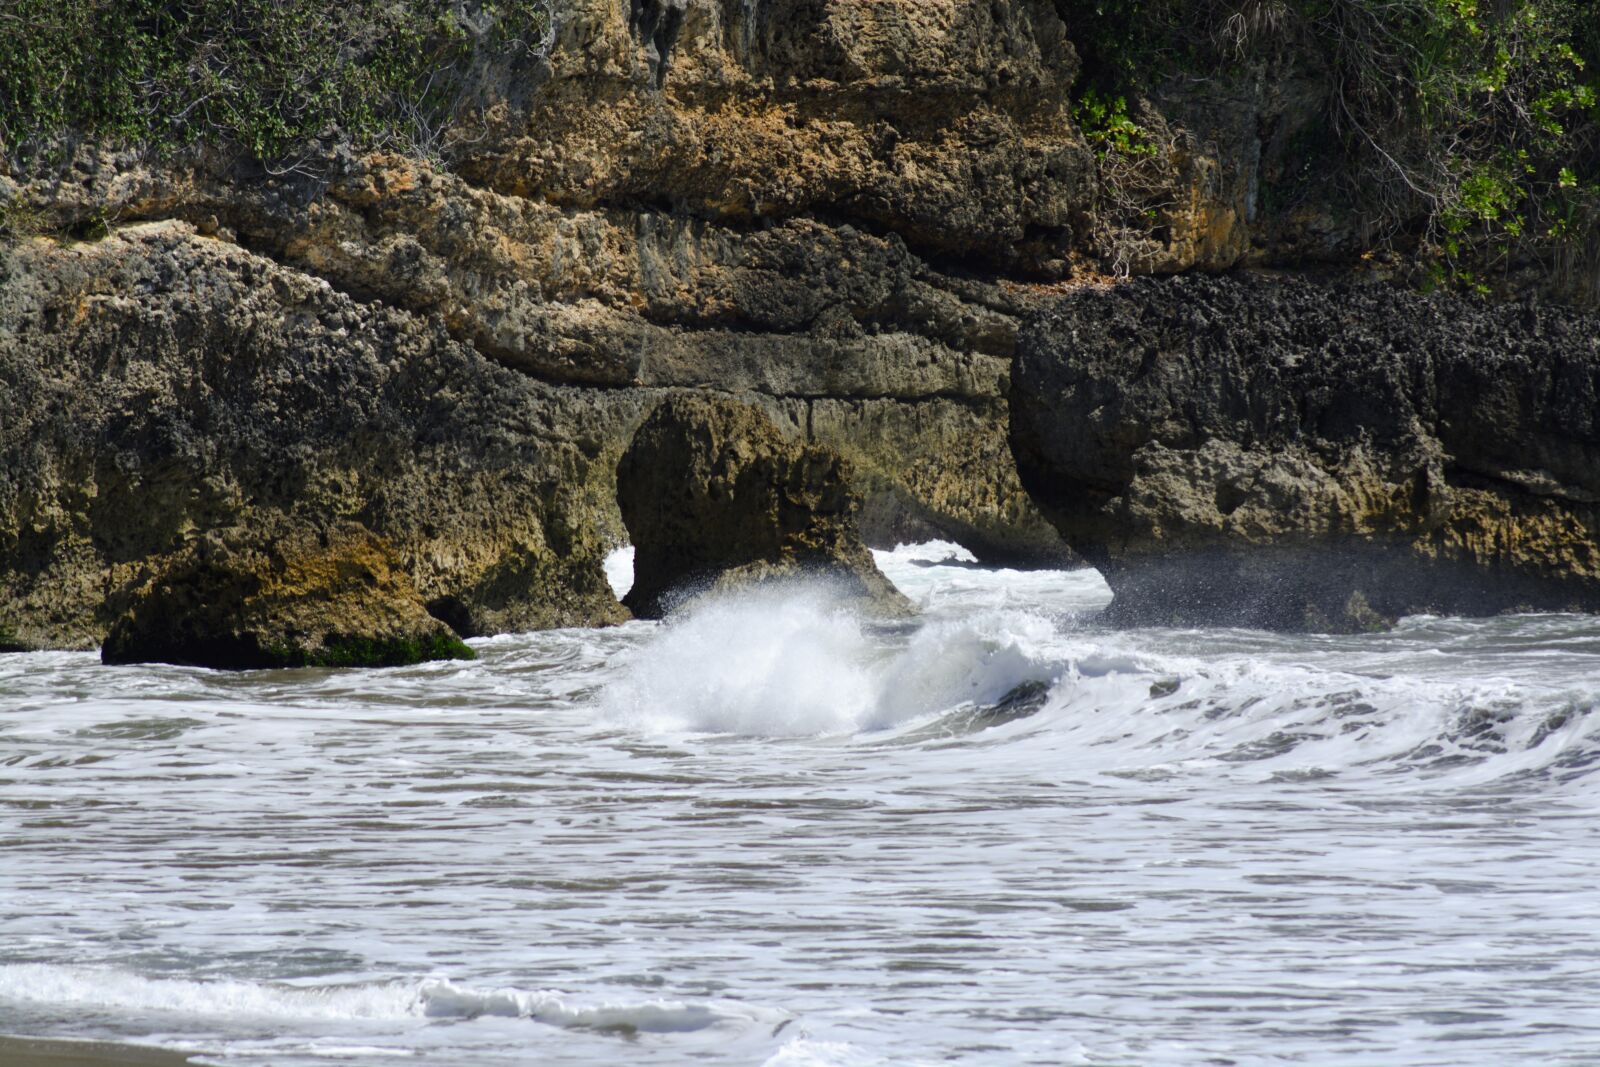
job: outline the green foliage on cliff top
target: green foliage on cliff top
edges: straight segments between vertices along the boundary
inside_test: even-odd
[[[343,0],[335,5],[318,0],[0,0],[0,150],[22,158],[54,150],[64,136],[85,136],[158,152],[196,143],[225,144],[266,163],[290,166],[307,141],[334,131],[359,143],[433,151],[444,126],[474,100],[473,72],[487,62],[516,62],[548,46],[549,0]]]
[[[1192,87],[1246,72],[1310,75],[1329,86],[1327,126],[1342,146],[1351,196],[1379,235],[1405,230],[1421,219],[1424,245],[1439,255],[1447,276],[1472,278],[1535,245],[1554,252],[1555,268],[1588,275],[1600,299],[1600,5],[1591,0],[1057,0],[1084,61],[1085,97],[1110,98],[1175,83]]]

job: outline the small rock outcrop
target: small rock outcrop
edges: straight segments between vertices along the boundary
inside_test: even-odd
[[[439,659],[471,659],[476,657],[453,630],[427,613],[422,598],[390,547],[361,527],[346,525],[316,535],[301,529],[278,538],[238,527],[209,532],[174,557],[135,594],[127,611],[115,622],[101,649],[106,665],[157,662],[236,670],[294,667],[386,667]]]
[[[1011,441],[1023,482],[1068,542],[1101,570],[1116,595],[1110,612],[1121,621],[1343,631],[1376,628],[1411,613],[1491,614],[1511,610],[1600,610],[1600,318],[1528,304],[1497,306],[1370,285],[1319,286],[1302,280],[1193,276],[1147,281],[1071,296],[1024,331],[1013,371]]]
[[[711,589],[802,577],[826,577],[882,614],[907,614],[910,605],[877,569],[855,528],[861,499],[851,487],[849,464],[827,448],[786,441],[759,410],[724,396],[684,394],[667,399],[644,421],[618,465],[617,479],[619,507],[635,547],[635,582],[624,603],[642,618],[660,618],[686,596]]]

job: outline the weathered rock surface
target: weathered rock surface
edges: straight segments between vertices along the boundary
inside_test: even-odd
[[[95,647],[124,609],[137,574],[212,529],[240,526],[319,530],[344,522],[358,522],[393,545],[407,574],[434,612],[466,635],[624,619],[603,577],[601,525],[611,505],[591,488],[591,467],[603,444],[592,437],[593,409],[578,392],[544,386],[486,360],[436,324],[383,306],[359,304],[321,282],[225,243],[198,237],[186,223],[162,223],[124,229],[100,242],[65,246],[40,238],[0,247],[0,626],[31,647]]]
[[[911,529],[969,540],[982,556],[1048,564],[1064,558],[1059,539],[1027,501],[1005,447],[1004,380],[1018,319],[1041,295],[997,276],[1047,261],[1065,269],[1061,239],[1088,153],[1069,122],[1067,90],[1077,65],[1049,3],[829,5],[693,0],[681,7],[582,0],[562,6],[557,47],[540,79],[503,87],[505,98],[466,130],[447,171],[395,156],[330,151],[312,177],[251,174],[202,156],[186,169],[85,152],[66,176],[44,175],[22,194],[64,229],[92,218],[218,220],[218,234],[350,294],[442,320],[453,337],[547,384],[755,390],[780,403],[824,405],[828,441],[861,466],[870,503],[867,531],[877,541]],[[637,423],[597,419],[618,432],[605,445],[619,454]],[[988,265],[980,281],[960,261],[975,255]],[[883,432],[897,442],[897,455],[883,459]],[[953,255],[956,272],[931,262]]]
[[[824,579],[883,614],[908,613],[909,604],[878,570],[855,528],[860,499],[850,485],[850,465],[827,448],[785,440],[760,410],[722,395],[679,395],[666,400],[644,421],[618,466],[617,483],[620,508],[635,547],[634,584],[624,601],[639,617],[661,618],[687,597],[704,591],[800,577]]]
[[[1012,445],[1024,482],[1067,540],[1104,573],[1116,596],[1111,611],[1123,621],[1342,630],[1375,627],[1408,612],[1482,614],[1519,609],[1600,611],[1600,318],[1529,305],[1496,307],[1443,296],[1427,298],[1379,286],[1333,286],[1258,277],[1184,276],[1073,296],[1031,325],[1021,339],[1012,382]]]
[[[543,397],[520,444],[492,403],[483,433],[528,456],[527,514],[581,516],[547,530],[486,510],[484,538],[432,533],[419,501],[444,490],[445,531],[499,489],[471,462],[460,484],[435,473],[395,480],[401,462],[335,462],[353,481],[317,481],[294,508],[309,519],[359,518],[395,544],[425,594],[471,632],[609,617],[587,563],[565,564],[564,538],[586,559],[591,542],[621,535],[611,475],[645,412],[674,389],[746,392],[786,429],[835,449],[855,467],[868,543],[937,535],[961,541],[989,562],[1058,566],[1070,556],[1022,487],[1007,443],[1009,370],[1019,326],[1083,271],[1170,271],[1348,258],[1361,249],[1359,227],[1330,191],[1334,167],[1305,148],[1327,143],[1328,84],[1301,70],[1250,70],[1202,85],[1180,79],[1134,109],[1151,139],[1128,220],[1110,216],[1106,157],[1087,142],[1072,116],[1081,58],[1053,0],[562,0],[554,50],[533,74],[481,71],[486,106],[441,137],[444,165],[318,143],[285,174],[241,164],[210,149],[156,162],[86,144],[62,167],[25,171],[0,158],[0,193],[51,234],[156,222],[192,224],[253,266],[228,286],[215,330],[229,342],[285,305],[274,290],[314,291],[468,360],[479,354],[523,376],[504,396]],[[177,542],[168,535],[110,551],[111,534],[57,535],[54,514],[82,511],[82,502],[37,503],[21,497],[3,523],[19,545],[0,561],[0,612],[23,642],[88,644],[113,614],[128,563]],[[120,389],[192,427],[200,500],[219,493],[229,504],[174,504],[175,525],[191,532],[224,522],[257,497],[280,511],[294,498],[267,463],[224,474],[231,432],[184,406],[206,400],[158,360],[134,362],[152,383],[124,387],[107,325],[93,342]],[[126,268],[104,277],[85,306],[90,322],[142,321],[143,287],[170,273],[164,253],[137,236],[114,238]],[[32,319],[0,318],[0,349],[41,359],[77,346],[78,311],[67,299],[26,297]],[[71,294],[79,283],[55,276],[90,246],[44,254],[34,242],[8,255],[6,289]],[[275,393],[279,452],[290,453],[300,394]],[[80,467],[48,475],[50,486],[99,486],[101,471]],[[473,435],[473,399],[463,394],[447,435]],[[96,380],[76,357],[63,363],[72,381]],[[411,517],[372,518],[367,497]]]
[[[101,651],[106,664],[159,662],[235,670],[314,666],[387,667],[438,659],[473,659],[474,654],[450,627],[429,615],[419,594],[393,550],[360,526],[342,525],[316,533],[304,527],[278,531],[236,528],[209,531],[171,556],[132,595],[128,608],[111,628]]]

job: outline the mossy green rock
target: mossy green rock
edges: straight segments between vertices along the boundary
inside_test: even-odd
[[[362,528],[348,524],[317,533],[298,529],[280,538],[236,527],[206,534],[150,577],[112,628],[101,650],[105,664],[159,662],[238,670],[292,667],[389,667],[443,659],[474,659],[475,655],[448,626],[428,614],[421,597],[387,544]]]

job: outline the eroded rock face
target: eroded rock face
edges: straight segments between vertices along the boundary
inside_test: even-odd
[[[458,485],[443,444],[417,463],[436,473],[390,479],[406,462],[334,462],[345,474],[311,476],[300,514],[360,518],[395,543],[423,590],[452,621],[475,632],[607,618],[603,586],[588,578],[587,539],[621,535],[610,476],[645,412],[672,390],[751,392],[782,426],[849,459],[864,500],[860,529],[873,545],[936,535],[960,541],[991,563],[1058,566],[1071,557],[1022,487],[1007,443],[1009,370],[1019,323],[1058,297],[1058,284],[1084,270],[1166,271],[1348,257],[1361,247],[1353,218],[1323,186],[1339,186],[1336,160],[1308,157],[1306,144],[1325,144],[1328,84],[1295,69],[1178,83],[1135,108],[1152,141],[1136,238],[1109,246],[1105,166],[1072,117],[1081,60],[1054,0],[562,0],[549,58],[473,73],[486,105],[441,138],[445,165],[320,142],[288,173],[270,173],[210,149],[154,160],[84,144],[63,167],[0,160],[0,200],[18,200],[52,234],[148,223],[191,224],[253,265],[226,287],[213,327],[233,345],[288,308],[276,290],[347,294],[366,315],[516,371],[526,380],[485,394],[542,397],[532,436],[575,445],[542,452],[511,496],[531,513],[587,516],[546,530],[491,509],[469,520],[512,467],[464,464]],[[19,643],[91,643],[109,618],[88,622],[82,605],[116,598],[129,561],[179,542],[168,532],[130,548],[107,548],[122,535],[40,516],[89,506],[17,484],[17,513],[0,517],[0,573],[12,535],[16,576],[0,580],[0,625],[15,617]],[[231,429],[192,423],[199,497],[224,504],[167,502],[182,530],[228,522],[252,499],[281,510],[293,496],[266,463],[230,469]],[[73,280],[54,302],[30,297],[28,327],[9,351],[69,352],[83,328],[99,331],[91,348],[115,368],[108,326],[80,323]],[[143,334],[144,276],[96,267],[87,321]],[[45,254],[31,243],[10,257],[8,287],[50,292],[75,253]],[[273,384],[278,456],[289,456],[298,397]],[[463,393],[443,437],[473,440],[469,396]],[[176,385],[192,370],[135,360],[138,372]],[[103,471],[48,474],[49,486],[99,486]],[[486,435],[522,418],[489,402]],[[329,437],[313,435],[288,468],[301,470]],[[532,610],[522,592],[537,585],[560,609]],[[0,290],[0,348],[11,334],[10,295]],[[164,251],[155,250],[143,272],[174,279]],[[415,503],[442,495],[449,518],[434,521]],[[160,384],[125,387],[171,409]],[[76,355],[63,364],[74,381],[94,380]],[[572,492],[592,503],[551,503]]]
[[[410,580],[436,612],[466,635],[619,621],[626,616],[604,581],[598,500],[590,486],[593,410],[571,391],[547,387],[487,361],[436,324],[394,309],[357,303],[320,282],[226,243],[202,238],[183,223],[127,228],[100,242],[66,246],[42,238],[0,247],[0,627],[31,647],[94,648],[124,609],[140,571],[178,553],[205,531],[238,526],[315,531],[356,521],[391,544]]]
[[[1410,613],[1486,614],[1509,610],[1600,610],[1600,319],[1558,309],[1488,305],[1376,287],[1241,277],[1184,276],[1077,294],[1031,325],[1021,338],[1012,384],[1012,446],[1025,483],[1068,542],[1103,572],[1115,593],[1114,616],[1135,623],[1232,624],[1284,629],[1364,629]]]
[[[1059,541],[1022,491],[1005,445],[1004,381],[1018,320],[1041,300],[1029,282],[1060,276],[1082,252],[1077,217],[1092,201],[1093,155],[1071,122],[1070,95],[1078,60],[1050,0],[948,0],[862,4],[851,0],[694,0],[666,3],[572,0],[559,5],[557,46],[542,69],[485,83],[492,105],[468,120],[446,170],[390,155],[334,152],[311,163],[315,178],[253,174],[202,156],[189,169],[85,152],[69,175],[17,176],[41,215],[66,226],[89,218],[219,220],[220,234],[350,294],[442,320],[456,340],[552,385],[757,390],[778,403],[820,408],[795,420],[858,465],[875,541],[913,530],[962,540],[985,558],[1052,564],[1064,558]],[[601,418],[619,454],[638,423]]]
[[[430,660],[476,658],[453,630],[428,614],[421,597],[392,549],[363,528],[349,524],[318,532],[291,528],[280,531],[234,528],[210,531],[168,559],[134,592],[126,612],[113,624],[101,650],[106,664],[158,662],[237,670],[315,666],[368,667],[398,666]]]
[[[688,596],[710,589],[805,577],[826,579],[880,613],[905,614],[910,606],[878,570],[855,530],[860,498],[850,486],[850,465],[829,449],[785,440],[761,411],[731,398],[715,395],[679,395],[664,402],[645,420],[620,462],[617,475],[618,501],[635,549],[635,581],[624,602],[640,617],[660,618]]]

